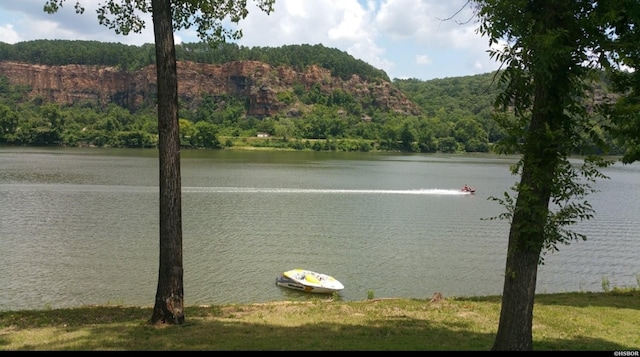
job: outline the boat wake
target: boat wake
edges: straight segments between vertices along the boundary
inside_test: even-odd
[[[305,189],[283,188],[255,188],[233,187],[183,187],[182,190],[185,193],[289,193],[312,194],[320,193],[325,194],[386,194],[419,195],[469,195],[469,192],[464,192],[458,189],[422,189],[400,190],[344,189]]]
[[[227,187],[182,187],[182,193],[264,193],[307,194],[384,194],[407,195],[469,195],[472,193],[462,191],[458,189],[421,189],[399,190],[351,189],[305,189],[289,188]],[[7,191],[25,191],[29,190],[44,191],[71,192],[120,192],[143,193],[157,193],[159,189],[155,186],[100,185],[53,184],[0,184],[0,192]]]

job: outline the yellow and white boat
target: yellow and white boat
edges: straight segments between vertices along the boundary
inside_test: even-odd
[[[296,290],[313,293],[333,293],[345,289],[342,283],[333,277],[326,274],[318,273],[313,271],[302,269],[292,269],[294,270],[285,271],[281,276],[276,278],[276,285],[289,288]]]

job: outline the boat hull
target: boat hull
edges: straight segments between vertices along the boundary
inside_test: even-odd
[[[331,276],[302,269],[295,269],[284,272],[282,276],[276,278],[276,285],[300,291],[311,293],[333,293],[344,289],[343,284]]]

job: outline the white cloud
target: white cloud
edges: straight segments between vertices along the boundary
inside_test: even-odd
[[[401,40],[413,37],[425,27],[429,27],[432,20],[428,15],[431,11],[429,5],[419,0],[386,0],[381,3],[380,9],[376,16],[375,21],[376,25],[384,32],[393,39]]]
[[[20,41],[20,37],[16,31],[14,31],[13,26],[12,24],[6,24],[8,25],[0,26],[0,39],[2,39],[2,42],[9,43],[15,43]]]
[[[339,6],[338,11],[343,11],[337,23],[333,27],[329,29],[328,33],[330,40],[340,40],[344,39],[352,41],[358,41],[369,40],[375,37],[375,29],[369,25],[369,17],[366,11],[360,7],[357,2],[349,1],[338,1]]]
[[[432,63],[432,61],[428,55],[417,55],[415,58],[415,62],[420,65],[428,65]]]

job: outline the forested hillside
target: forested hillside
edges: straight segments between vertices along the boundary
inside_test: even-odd
[[[224,43],[214,50],[204,43],[185,43],[176,45],[176,53],[178,61],[191,61],[201,63],[219,64],[235,61],[259,61],[274,66],[288,66],[300,71],[311,65],[318,65],[331,71],[332,75],[345,79],[354,74],[371,81],[378,79],[389,81],[388,74],[342,51],[320,45],[292,45],[275,48],[263,47],[246,47],[235,44]],[[112,66],[134,71],[155,63],[155,48],[153,44],[138,46],[126,45],[118,43],[106,43],[95,41],[43,40],[20,42],[12,45],[0,42],[0,61],[12,61],[36,64],[57,65],[66,65],[71,64]]]
[[[500,90],[500,86],[497,82],[497,72],[478,75],[437,79],[423,81],[415,79],[395,80],[394,84],[422,109],[424,114],[429,117],[437,117],[446,122],[455,122],[461,119],[467,119],[480,122],[481,126],[486,130],[489,142],[495,142],[500,136],[500,131],[497,127],[492,117],[493,103]]]
[[[415,103],[420,112],[410,113],[388,106],[391,97],[376,97],[363,92],[360,82],[339,88],[327,85],[327,78],[315,75],[316,83],[294,83],[284,89],[280,78],[261,78],[257,92],[276,85],[281,86],[274,95],[284,109],[264,116],[252,116],[249,111],[250,104],[248,98],[229,93],[212,95],[204,92],[197,106],[181,105],[180,124],[182,145],[186,148],[228,148],[240,146],[265,146],[301,150],[438,152],[488,152],[503,135],[492,115],[492,104],[500,89],[494,73],[421,81],[416,79],[388,81],[386,73],[341,51],[318,45],[295,45],[276,48],[245,48],[230,43],[213,50],[202,44],[184,44],[177,47],[178,60],[200,63],[225,64],[234,61],[260,61],[276,68],[303,71],[315,65],[330,71],[332,78],[350,79],[356,76],[370,87],[391,86]],[[32,88],[12,83],[0,72],[0,144],[17,145],[109,146],[118,147],[154,147],[157,143],[157,130],[155,106],[147,105],[133,111],[114,102],[99,106],[94,102],[79,102],[73,105],[56,104],[39,97],[29,97]],[[154,63],[153,45],[134,46],[86,41],[39,40],[10,45],[0,42],[0,62],[14,62],[63,66],[71,64],[115,67],[131,72]]]

